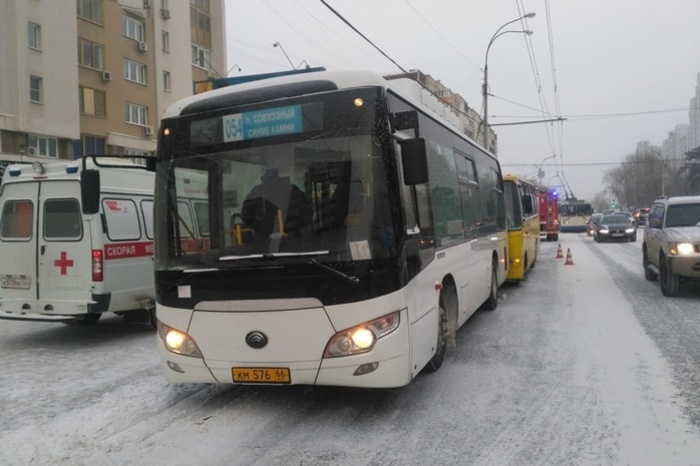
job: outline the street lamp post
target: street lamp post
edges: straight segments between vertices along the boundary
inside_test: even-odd
[[[551,159],[556,157],[556,154],[546,157],[541,161],[539,165],[535,165],[538,169],[538,175],[540,187],[542,187],[542,178],[543,180],[545,174],[542,168],[543,165],[546,160]]]
[[[484,146],[488,151],[488,53],[493,42],[500,36],[507,33],[523,33],[531,36],[534,32],[530,30],[515,30],[501,31],[507,26],[513,23],[526,18],[532,18],[536,15],[534,12],[530,12],[521,17],[515,19],[504,24],[494,33],[489,42],[486,50],[484,70],[484,80],[482,88],[484,107],[484,114],[482,119],[482,123],[484,127]]]

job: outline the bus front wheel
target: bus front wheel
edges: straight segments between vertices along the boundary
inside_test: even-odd
[[[442,366],[447,349],[448,327],[448,320],[446,307],[443,296],[444,292],[440,298],[439,313],[438,320],[439,318],[438,326],[437,347],[436,352],[425,367],[428,372],[435,372]]]

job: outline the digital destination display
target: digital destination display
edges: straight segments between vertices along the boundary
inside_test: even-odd
[[[230,142],[291,134],[304,132],[301,105],[287,106],[253,111],[230,115],[222,116],[223,130],[223,142]]]

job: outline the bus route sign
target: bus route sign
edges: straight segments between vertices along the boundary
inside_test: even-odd
[[[303,131],[302,111],[300,105],[288,106],[259,110],[223,116],[224,142],[229,142],[298,133]]]

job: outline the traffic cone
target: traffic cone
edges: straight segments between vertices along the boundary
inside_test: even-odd
[[[564,258],[562,248],[560,243],[558,246],[557,253],[556,259]]]
[[[565,265],[574,265],[570,248],[567,248],[567,254],[566,258]]]

